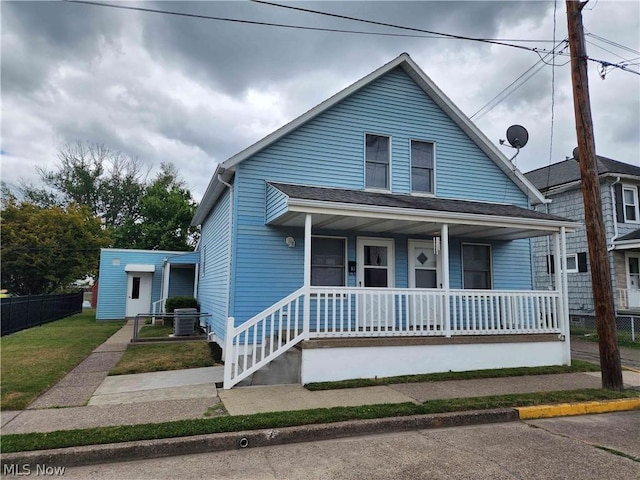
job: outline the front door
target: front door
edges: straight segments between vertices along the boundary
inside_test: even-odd
[[[358,259],[358,287],[372,288],[371,292],[364,292],[358,299],[359,324],[364,327],[390,327],[394,325],[395,315],[394,296],[390,293],[385,293],[384,289],[394,288],[394,263],[395,256],[393,239],[369,238],[359,237],[357,241]]]
[[[409,275],[409,287],[421,289],[438,289],[442,287],[441,278],[441,260],[434,250],[434,242],[425,240],[408,240]],[[442,316],[442,306],[441,297],[435,292],[421,292],[410,297],[409,304],[409,317],[411,325],[433,328],[441,324]]]
[[[140,314],[150,313],[151,305],[152,273],[144,272],[128,272],[126,314],[127,317],[133,317]]]
[[[627,254],[627,283],[628,305],[628,309],[635,309],[640,308],[640,254]]]

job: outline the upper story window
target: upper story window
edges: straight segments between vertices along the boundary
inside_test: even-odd
[[[638,195],[638,189],[633,186],[623,186],[622,191],[622,196],[624,219],[625,222],[634,223],[640,223],[640,217]]]
[[[434,193],[433,183],[434,175],[434,144],[430,142],[419,141],[411,140],[411,180],[412,192],[417,193]]]
[[[462,244],[462,251],[463,289],[492,289],[492,273],[491,250],[491,246],[482,244]]]
[[[311,285],[316,286],[346,286],[346,238],[324,237],[312,237],[311,250]]]
[[[366,166],[366,188],[382,189],[389,190],[390,186],[390,138],[385,136],[366,134],[365,162]]]

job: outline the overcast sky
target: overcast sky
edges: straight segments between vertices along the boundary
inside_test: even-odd
[[[105,144],[157,169],[162,161],[174,161],[198,201],[218,164],[405,51],[467,115],[472,116],[532,66],[539,72],[488,113],[472,119],[496,145],[508,126],[519,123],[529,129],[530,140],[515,162],[523,172],[565,159],[576,145],[568,56],[546,57],[547,62],[558,66],[543,65],[535,52],[469,41],[324,32],[227,22],[60,2],[1,2],[2,179],[14,185],[21,179],[38,181],[35,167],[55,168],[57,150],[66,143],[78,140]],[[554,2],[326,2],[288,3],[296,6],[462,36],[505,39],[531,48],[552,49],[554,34]],[[591,101],[598,154],[640,166],[640,75],[609,68],[603,81],[597,63],[589,63]],[[628,61],[629,70],[640,71],[640,1],[591,1],[583,12],[589,56],[614,63]],[[246,2],[118,2],[123,5],[237,19],[337,29],[406,34],[417,33]],[[557,1],[555,29],[558,42],[567,36],[565,1]],[[551,153],[552,97],[554,102],[553,143]],[[552,96],[552,74],[555,70],[555,92]],[[514,150],[500,147],[509,158]]]

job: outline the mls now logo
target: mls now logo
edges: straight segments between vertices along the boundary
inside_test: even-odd
[[[66,467],[56,466],[51,466],[43,464],[36,464],[32,466],[31,464],[2,464],[2,474],[5,476],[9,475],[20,476],[28,476],[32,475],[39,476],[60,476],[64,475]]]

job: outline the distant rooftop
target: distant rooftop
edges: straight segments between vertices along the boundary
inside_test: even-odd
[[[567,160],[544,167],[525,173],[526,178],[539,190],[543,192],[551,188],[580,180],[580,176],[579,163],[572,158]],[[638,176],[640,179],[640,166],[636,166],[597,155],[597,160],[598,174],[614,174]]]

